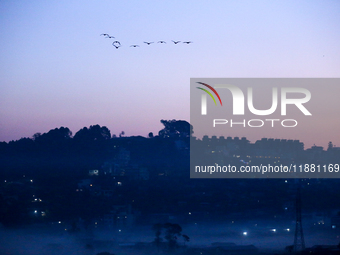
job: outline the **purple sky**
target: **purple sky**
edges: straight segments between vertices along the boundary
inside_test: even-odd
[[[180,119],[189,120],[190,77],[340,77],[340,2],[336,1],[140,1],[20,1],[1,1],[0,6],[0,61],[0,141],[9,141],[31,136],[37,132],[45,132],[60,126],[69,127],[74,133],[83,127],[96,124],[108,126],[112,134],[140,135],[145,136],[150,132],[157,133],[162,127],[159,119]],[[325,147],[329,141],[340,146],[339,125],[339,113],[333,110],[329,113],[328,92],[336,102],[340,87],[330,90],[326,88],[315,88],[315,93],[324,97],[325,103],[318,108],[320,118],[315,125],[294,135],[309,147],[314,143]],[[111,44],[114,39],[105,39],[100,33],[107,33],[116,37],[123,46],[117,50]],[[252,141],[262,138],[252,133],[241,134]],[[170,40],[193,41],[192,45],[174,44]],[[158,41],[163,39],[167,44],[154,44],[147,46],[143,41]],[[140,44],[139,48],[131,48],[131,44]]]

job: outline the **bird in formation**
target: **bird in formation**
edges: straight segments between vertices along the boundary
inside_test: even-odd
[[[119,41],[114,41],[112,44],[117,50],[120,46],[121,48],[121,45]]]
[[[105,36],[105,38],[116,38],[114,36],[110,36],[109,34],[104,33],[99,36]]]
[[[114,41],[112,44],[116,49],[120,48],[122,46],[120,42],[119,41]],[[113,36],[108,35],[110,34],[104,33],[102,34],[100,34],[100,36],[104,36],[106,38],[116,38]],[[181,42],[182,41],[177,41],[171,40],[173,43],[177,45],[177,44]],[[152,42],[144,41],[145,44],[150,45],[155,42]],[[192,41],[183,41],[183,43],[188,44],[193,43]],[[166,41],[160,40],[162,41],[158,41],[157,43],[166,44]],[[130,47],[140,47],[139,45],[133,44],[135,45],[130,45]]]

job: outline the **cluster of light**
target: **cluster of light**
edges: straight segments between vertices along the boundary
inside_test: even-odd
[[[276,232],[276,229],[271,229],[272,232]]]
[[[248,232],[244,231],[242,234],[245,236],[249,235],[248,234]]]

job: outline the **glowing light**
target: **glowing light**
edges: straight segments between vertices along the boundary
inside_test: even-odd
[[[247,233],[246,231],[242,233],[245,237],[246,236],[248,235],[248,231]]]

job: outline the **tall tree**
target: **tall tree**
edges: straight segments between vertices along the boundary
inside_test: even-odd
[[[109,140],[111,137],[110,131],[106,126],[100,127],[97,123],[97,125],[90,126],[89,128],[85,127],[77,132],[74,137],[75,140],[78,141],[83,140],[81,141],[87,142],[100,141]]]
[[[162,227],[165,229],[165,238],[168,242],[169,245],[169,249],[172,250],[176,248],[177,246],[177,237],[181,236],[182,228],[181,226],[177,224],[167,223]]]
[[[163,129],[159,131],[159,136],[163,138],[169,137],[173,137],[180,138],[178,137],[185,138],[189,138],[193,133],[193,127],[187,121],[181,120],[161,120],[160,122],[164,125]]]

